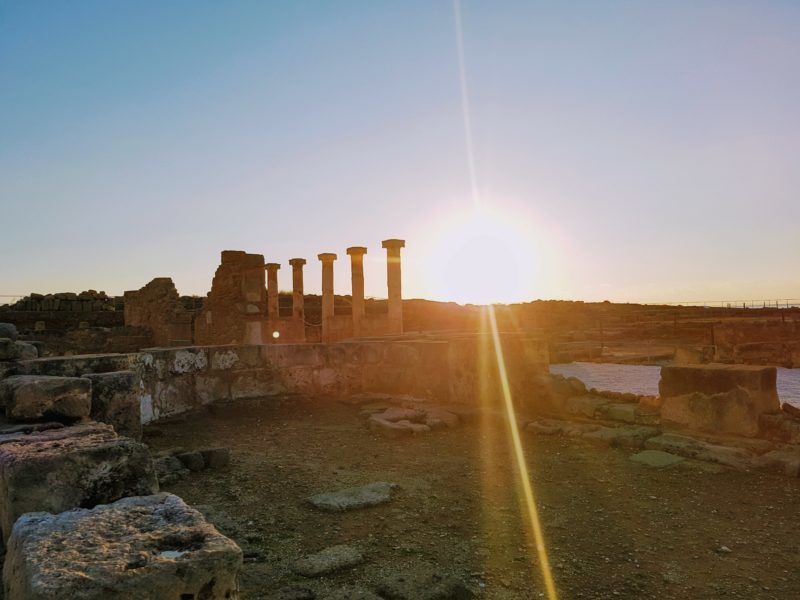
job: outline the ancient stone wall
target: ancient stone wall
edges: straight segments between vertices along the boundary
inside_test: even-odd
[[[159,346],[184,345],[191,344],[193,339],[192,326],[192,315],[181,301],[176,288],[171,278],[162,277],[154,279],[143,287],[136,291],[126,291],[124,295],[124,314],[126,326],[143,328],[151,333],[152,344]]]
[[[195,343],[202,345],[217,344],[259,344],[263,342],[263,323],[267,314],[267,296],[265,284],[265,264],[263,255],[228,250],[221,253],[221,265],[217,268],[212,284],[212,288],[204,304],[202,313],[195,322]]]

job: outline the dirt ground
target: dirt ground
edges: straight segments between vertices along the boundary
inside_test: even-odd
[[[221,528],[243,546],[246,558],[241,584],[244,599],[268,598],[283,586],[296,585],[314,590],[318,597],[349,584],[370,588],[392,573],[413,573],[428,569],[459,577],[482,599],[525,599],[545,597],[538,565],[521,510],[519,488],[506,426],[499,418],[473,418],[460,427],[402,439],[387,439],[368,430],[357,406],[331,399],[296,397],[215,408],[213,412],[147,427],[144,439],[154,452],[177,448],[229,447],[234,460],[228,468],[200,472],[167,488],[193,505],[206,505]],[[528,470],[533,483],[559,598],[773,598],[800,599],[800,480],[731,470],[690,461],[659,470],[629,461],[631,451],[593,447],[577,440],[523,432]],[[402,487],[387,505],[333,515],[317,511],[303,502],[309,495],[377,481],[395,482]],[[367,558],[360,566],[318,579],[305,579],[288,568],[298,557],[337,544],[356,544]]]

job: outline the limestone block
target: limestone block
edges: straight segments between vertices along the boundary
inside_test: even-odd
[[[751,394],[757,414],[776,411],[780,408],[776,387],[777,373],[775,367],[717,364],[699,365],[667,366],[662,367],[659,391],[662,398],[685,395],[697,392],[708,395],[721,394],[741,387]]]
[[[0,508],[0,526],[5,540],[9,535],[13,524],[20,515],[34,511],[60,512],[78,507],[89,507],[130,495],[152,494],[158,490],[152,462],[146,446],[133,440],[117,436],[110,424],[87,422],[71,426],[30,433],[20,433],[0,436]]]
[[[666,427],[678,428],[715,433],[723,433],[753,437],[759,433],[759,418],[758,403],[746,389],[737,388],[728,392],[709,395],[697,393],[666,397],[663,400],[661,410],[661,422]]]
[[[742,448],[724,446],[710,443],[691,437],[668,433],[649,438],[645,443],[645,448],[669,453],[677,455],[721,464],[744,470],[750,466],[753,458],[753,454]]]
[[[237,578],[242,565],[242,552],[235,543],[218,532],[200,513],[186,505],[179,497],[168,493],[149,496],[127,498],[91,509],[78,509],[54,515],[43,512],[27,514],[17,522],[10,540],[4,571],[5,596],[7,600],[105,600],[110,598],[130,600],[200,599],[209,600],[235,600],[239,598]]]
[[[754,459],[754,466],[757,468],[774,472],[792,477],[798,477],[800,474],[800,447],[794,446],[789,446],[763,454]]]
[[[89,416],[91,407],[91,382],[87,379],[49,376],[17,375],[5,379],[0,382],[0,402],[5,408],[6,417],[13,420],[35,420],[44,418],[59,420],[73,420]]]
[[[92,382],[92,391],[91,418],[100,422],[111,424],[117,433],[140,441],[142,435],[141,410],[139,395],[140,378],[132,371],[117,371],[117,372],[83,375]]]

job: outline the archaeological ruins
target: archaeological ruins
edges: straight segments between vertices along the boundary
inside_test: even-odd
[[[491,335],[483,308],[456,307],[444,312],[401,298],[401,239],[382,242],[387,258],[387,301],[365,298],[363,261],[368,247],[350,246],[351,296],[334,295],[335,253],[319,253],[322,268],[321,297],[304,293],[303,258],[291,258],[292,293],[278,290],[279,263],[241,251],[223,251],[206,298],[181,297],[170,278],[161,276],[117,299],[95,291],[78,294],[31,295],[0,311],[0,353],[0,399],[4,412],[0,443],[0,531],[5,552],[4,589],[7,600],[74,598],[207,600],[243,598],[239,577],[251,567],[253,553],[223,532],[225,520],[193,506],[171,491],[196,477],[220,477],[238,457],[226,446],[152,450],[168,442],[155,433],[195,414],[213,420],[240,407],[264,407],[306,397],[327,406],[339,402],[359,409],[365,436],[393,444],[413,444],[495,415],[503,427],[519,427],[525,439],[557,437],[595,446],[623,449],[636,462],[658,469],[681,463],[796,478],[800,475],[800,410],[779,400],[774,365],[710,362],[731,357],[732,322],[716,326],[718,347],[705,352],[707,325],[692,325],[700,337],[674,351],[663,368],[657,397],[587,388],[581,380],[549,374],[552,355],[583,351],[587,343],[540,324],[557,322],[558,306],[538,305],[539,316],[525,316],[524,307],[496,307],[499,330]],[[479,591],[474,582],[434,575],[427,579],[377,581],[362,589],[318,595],[302,586],[276,592],[268,598],[471,598]],[[387,503],[402,485],[365,481],[337,492],[321,490],[308,501],[315,510],[337,513]],[[286,573],[308,581],[356,567],[366,560],[359,548],[335,545],[293,561]],[[592,308],[575,306],[563,320],[565,330],[578,331],[573,321]],[[608,341],[612,310],[601,306],[606,324],[600,328],[603,352]]]

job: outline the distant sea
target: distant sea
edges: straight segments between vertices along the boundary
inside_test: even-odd
[[[584,382],[589,388],[593,387],[602,390],[625,392],[631,392],[642,395],[657,395],[660,376],[660,366],[628,365],[601,363],[573,362],[575,363],[555,364],[550,366],[551,373],[575,377]],[[800,407],[800,369],[777,368],[777,381],[778,393],[781,401]]]

